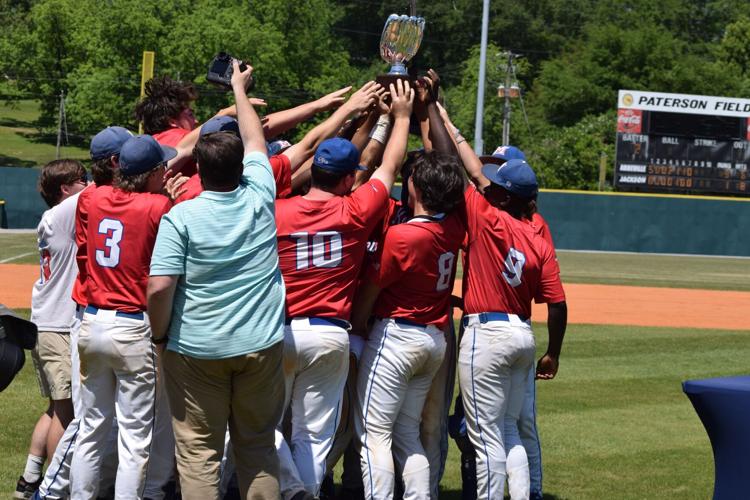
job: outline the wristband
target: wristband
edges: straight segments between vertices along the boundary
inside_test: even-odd
[[[466,140],[462,135],[458,134],[456,138],[455,136],[456,141],[456,145],[460,145],[461,143],[466,142]]]
[[[165,335],[165,336],[162,337],[158,339],[151,337],[151,342],[156,345],[158,345],[166,343],[169,339],[169,337]]]
[[[370,139],[375,140],[381,143],[381,144],[385,144],[390,128],[391,124],[389,115],[381,115],[372,131],[370,132],[369,137]]]

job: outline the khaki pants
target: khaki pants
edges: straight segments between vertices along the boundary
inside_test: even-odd
[[[200,359],[166,351],[164,358],[166,386],[173,417],[172,421],[175,435],[177,464],[183,499],[219,499],[219,465],[223,454],[225,433],[228,423],[233,448],[241,497],[248,499],[279,499],[279,463],[274,442],[274,430],[282,415],[284,396],[284,378],[282,366],[283,341],[264,350],[232,358],[212,360]]]

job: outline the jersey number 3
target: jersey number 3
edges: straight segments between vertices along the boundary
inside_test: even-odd
[[[310,268],[310,260],[312,260],[312,266],[320,268],[328,268],[340,266],[342,259],[342,237],[340,233],[335,231],[323,231],[312,234],[305,232],[292,233],[290,237],[296,240],[296,268],[299,270]]]
[[[512,247],[511,247],[504,263],[505,270],[502,273],[505,280],[510,286],[515,288],[521,284],[522,280],[522,273],[526,258],[524,254]]]
[[[123,233],[123,224],[118,220],[106,218],[101,220],[98,227],[98,233],[106,235],[104,242],[106,249],[96,249],[95,255],[97,263],[101,266],[111,268],[115,267],[119,264],[120,256],[120,248],[119,244],[122,239]]]

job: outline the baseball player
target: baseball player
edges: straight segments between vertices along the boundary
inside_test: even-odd
[[[536,410],[535,369],[532,365],[529,383],[518,423],[519,433],[528,457],[530,480],[530,499],[542,499],[542,472],[541,449],[536,422]],[[462,476],[464,484],[464,499],[476,498],[476,475],[475,453],[466,433],[465,422],[457,421],[465,418],[459,395],[456,405],[455,424],[454,433],[462,453]],[[511,159],[526,160],[526,156],[519,148],[509,145],[498,146],[493,154],[476,158],[471,150],[465,151],[466,166],[472,178],[486,187],[489,183],[481,173],[482,164],[491,164],[502,165]],[[552,237],[546,222],[536,210],[536,201],[529,203],[527,212],[521,215],[522,220],[530,224],[534,231],[546,241],[554,249]]]
[[[390,190],[405,150],[413,95],[408,83],[400,82],[390,88],[393,101],[391,109],[395,122],[382,164],[368,181],[351,193],[359,161],[359,153],[350,141],[338,138],[325,140],[317,149],[313,159],[311,188],[306,195],[277,201],[276,211],[279,260],[287,291],[287,326],[285,330],[285,372],[287,376],[287,397],[291,402],[291,435],[288,445],[279,432],[277,438],[281,467],[281,485],[284,499],[317,494],[325,472],[325,462],[337,425],[341,395],[348,368],[349,341],[347,333],[354,289],[369,235],[376,224],[384,215]]]
[[[156,354],[151,342],[150,326],[146,314],[146,287],[152,250],[161,216],[171,208],[170,200],[159,193],[163,186],[163,172],[168,160],[176,155],[175,149],[161,146],[149,135],[133,137],[123,144],[113,186],[103,186],[95,190],[91,197],[87,221],[86,302],[78,345],[81,365],[81,397],[84,409],[71,469],[71,499],[89,499],[97,497],[103,448],[117,406],[117,419],[119,427],[119,461],[115,490],[116,498],[142,498],[153,432],[156,394]]]
[[[50,407],[39,420],[32,435],[31,447],[24,472],[19,479],[14,498],[29,498],[38,487],[42,477],[42,466],[46,457],[52,457],[56,446],[73,416],[71,397],[70,330],[75,314],[75,305],[69,297],[76,276],[75,265],[74,216],[78,193],[86,187],[86,172],[81,162],[70,160],[57,160],[44,165],[39,178],[39,192],[50,207],[43,215],[37,229],[40,258],[40,276],[33,286],[31,319],[39,328],[38,339],[32,355],[42,395],[50,399]]]
[[[91,170],[93,182],[79,194],[75,211],[75,237],[77,268],[78,272],[72,291],[72,298],[75,304],[75,317],[70,333],[71,386],[75,417],[68,426],[54,453],[39,489],[39,496],[43,499],[63,499],[69,497],[69,479],[70,467],[83,408],[80,396],[80,365],[77,346],[81,321],[86,303],[84,290],[86,262],[86,224],[90,199],[95,187],[111,184],[114,170],[117,166],[120,148],[132,135],[127,129],[120,127],[107,127],[94,136],[90,145],[90,153],[92,161]],[[105,490],[114,485],[114,476],[116,472],[116,448],[117,428],[115,424],[110,434],[107,457],[104,461],[105,466],[100,483]]]
[[[530,320],[532,300],[550,304],[548,325],[550,338],[548,350],[538,363],[537,377],[552,378],[556,372],[565,329],[567,309],[554,251],[523,219],[538,190],[535,174],[524,160],[511,160],[501,165],[484,165],[481,170],[488,181],[481,192],[473,186],[465,192],[468,235],[464,281],[464,332],[459,351],[459,377],[469,436],[477,455],[477,498],[503,498],[506,477],[511,498],[530,498],[530,487],[527,456],[518,434],[518,422],[533,364],[535,345]]]
[[[422,153],[413,164],[408,183],[409,203],[415,215],[405,223],[391,226],[386,233],[381,256],[371,276],[372,280],[359,295],[353,317],[355,329],[363,329],[373,307],[377,320],[371,331],[363,356],[358,383],[358,414],[355,421],[362,446],[361,457],[366,498],[392,498],[394,490],[394,456],[402,471],[405,498],[430,498],[430,466],[420,440],[420,423],[425,400],[435,374],[442,364],[446,346],[444,329],[450,320],[448,312],[458,250],[464,238],[465,229],[459,215],[452,209],[461,202],[464,186],[462,173],[456,158],[436,152]]]

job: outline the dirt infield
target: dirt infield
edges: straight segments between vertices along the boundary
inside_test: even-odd
[[[750,309],[750,292],[722,291],[668,288],[579,284],[566,284],[565,288],[569,310],[569,323],[678,327],[717,329],[750,329],[750,320],[746,314]],[[37,265],[25,265],[3,264],[0,268],[0,303],[15,308],[30,308],[31,289],[40,272]],[[534,305],[533,316],[535,321],[546,321],[546,305]],[[460,282],[456,282],[455,291],[460,294]]]

